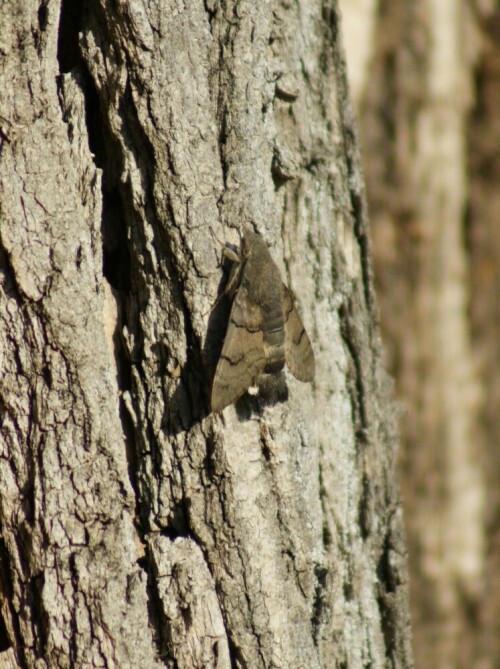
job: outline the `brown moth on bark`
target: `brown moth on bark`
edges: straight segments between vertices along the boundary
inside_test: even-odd
[[[234,262],[223,295],[233,299],[228,326],[220,358],[216,370],[212,389],[211,402],[212,411],[217,412],[237,401],[258,379],[262,373],[272,374],[282,370],[286,362],[293,375],[300,381],[309,382],[315,378],[315,361],[311,343],[293,301],[292,294],[282,281],[280,271],[273,260],[265,242],[260,235],[247,230],[242,237],[239,254],[227,251],[226,255]]]

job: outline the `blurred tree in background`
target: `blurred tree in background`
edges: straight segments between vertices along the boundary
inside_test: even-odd
[[[391,0],[341,1],[350,80],[357,111],[372,227],[376,275],[386,351],[402,406],[403,444],[400,459],[410,560],[415,659],[417,667],[494,669],[500,665],[500,457],[497,446],[500,437],[499,330],[500,242],[500,195],[498,187],[500,168],[500,5],[493,0],[424,0],[418,2]]]

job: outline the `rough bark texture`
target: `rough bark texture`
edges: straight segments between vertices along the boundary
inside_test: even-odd
[[[363,35],[373,35],[370,59],[350,58],[350,49],[356,50],[359,34],[345,32],[350,68],[366,68],[354,75],[360,119],[374,240],[375,269],[381,301],[382,325],[390,361],[405,408],[402,462],[406,525],[408,530],[416,666],[421,667],[489,669],[500,665],[499,626],[500,615],[499,574],[498,397],[496,378],[498,351],[498,269],[500,256],[498,176],[499,98],[499,3],[447,0],[421,3],[381,0],[361,19],[346,21],[346,28],[363,26]],[[341,8],[356,15],[361,6],[346,2]]]
[[[1,270],[0,334],[2,431],[0,467],[2,537],[0,555],[2,663],[22,667],[309,667],[411,667],[405,548],[393,463],[396,439],[387,382],[381,368],[362,186],[334,2],[260,3],[92,1],[85,3],[4,1],[0,22],[4,54],[1,73]],[[252,221],[267,240],[296,298],[316,350],[317,374],[313,388],[287,376],[288,393],[271,401],[248,396],[216,417],[209,412],[210,379],[225,324],[209,313],[223,281],[220,240],[238,241],[237,229]]]

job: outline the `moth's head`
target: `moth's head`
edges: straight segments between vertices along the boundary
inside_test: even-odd
[[[251,236],[255,234],[248,231],[247,230],[241,239],[240,246],[240,256],[242,260],[248,258],[251,251],[252,243]]]
[[[246,229],[241,239],[240,248],[240,256],[243,260],[247,258],[253,253],[258,252],[261,247],[264,247],[267,251],[267,246],[262,236],[248,229]]]

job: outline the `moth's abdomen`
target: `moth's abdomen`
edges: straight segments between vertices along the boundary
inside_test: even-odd
[[[271,313],[266,314],[263,330],[266,349],[266,357],[267,363],[264,371],[269,374],[278,372],[283,369],[285,362],[285,336],[283,312],[281,302],[277,305],[273,305]]]

